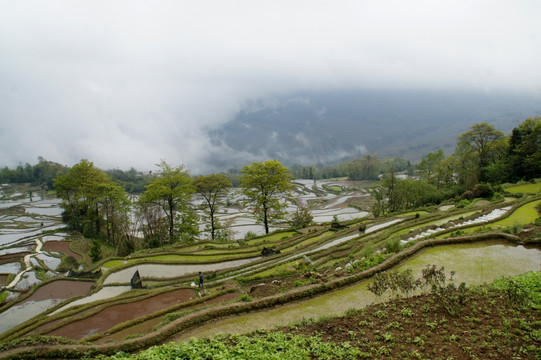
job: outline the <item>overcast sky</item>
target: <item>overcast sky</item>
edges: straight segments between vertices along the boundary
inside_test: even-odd
[[[205,134],[205,130],[229,121],[248,99],[300,90],[344,88],[457,89],[541,93],[541,0],[473,1],[361,1],[256,1],[145,1],[127,0],[57,1],[0,0],[0,165],[16,166],[19,162],[35,164],[38,156],[70,166],[86,157],[102,168],[151,170],[162,158],[172,164],[184,164],[195,173],[208,171],[203,162],[213,151]]]

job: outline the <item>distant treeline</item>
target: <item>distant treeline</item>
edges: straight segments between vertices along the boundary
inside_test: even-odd
[[[347,161],[334,165],[325,165],[321,163],[314,165],[300,165],[296,164],[290,167],[290,170],[295,177],[301,179],[328,179],[342,177],[346,177],[350,180],[375,180],[379,179],[380,175],[391,171],[400,172],[406,171],[412,173],[414,168],[410,162],[406,159],[399,157],[394,158],[380,159],[376,156],[371,154],[367,154],[362,157]]]
[[[541,177],[541,116],[525,120],[507,135],[486,123],[472,125],[471,129],[458,137],[455,152],[446,158],[442,150],[427,154],[419,164],[414,165],[402,157],[382,159],[370,154],[334,165],[319,163],[312,165],[295,164],[289,168],[294,177],[305,179],[327,179],[341,177],[346,177],[350,180],[378,180],[383,174],[405,172],[419,175],[421,179],[439,189],[447,188],[447,194],[462,192],[473,189],[477,183],[488,183],[495,184],[528,180]],[[54,178],[69,171],[68,167],[39,157],[36,165],[18,165],[14,170],[4,167],[0,172],[0,183],[35,183],[49,189],[54,189]],[[116,169],[104,171],[110,178],[121,186],[129,193],[143,193],[152,178],[152,173],[143,173],[132,168],[127,171]],[[238,178],[240,174],[238,169],[229,169],[225,174],[234,186],[238,186]],[[449,187],[453,187],[453,191],[449,192]]]
[[[22,164],[18,165],[15,169],[9,169],[7,166],[0,170],[0,183],[32,183],[41,185],[45,189],[54,189],[54,179],[58,176],[68,172],[69,168],[63,165],[43,159],[42,157],[38,157],[38,164],[34,165],[27,163],[23,166]]]

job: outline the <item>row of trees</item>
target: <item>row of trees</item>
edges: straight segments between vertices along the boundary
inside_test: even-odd
[[[341,177],[348,177],[349,180],[377,180],[381,174],[391,171],[413,171],[413,167],[409,161],[401,157],[385,159],[381,159],[371,153],[359,158],[352,159],[336,165],[324,165],[320,163],[313,165],[295,165],[291,166],[291,172],[296,178],[307,179],[327,179]]]
[[[214,174],[192,177],[187,169],[182,165],[174,167],[164,161],[158,165],[159,169],[152,177],[144,192],[138,197],[130,197],[123,187],[117,183],[107,174],[96,167],[89,160],[83,160],[55,179],[57,194],[62,200],[63,216],[65,221],[71,229],[79,231],[90,238],[103,240],[117,248],[120,254],[124,255],[138,248],[155,247],[195,238],[199,235],[199,221],[192,206],[191,197],[195,194],[201,199],[207,226],[206,230],[212,240],[229,236],[227,225],[219,222],[216,216],[225,195],[232,184],[224,174]],[[285,201],[292,187],[290,172],[276,160],[270,160],[263,162],[256,162],[242,169],[239,181],[253,211],[268,233],[270,224],[284,215]]]
[[[398,179],[391,173],[386,175],[374,189],[375,202],[372,209],[375,215],[403,210],[409,208],[438,203],[444,199],[455,197],[469,198],[475,194],[489,197],[499,184],[524,180],[530,180],[541,177],[541,117],[527,119],[517,126],[508,136],[487,123],[474,124],[468,131],[458,136],[455,152],[446,158],[441,149],[435,152],[427,154],[417,166],[420,180]]]
[[[27,162],[23,167],[22,163],[13,170],[6,166],[0,170],[0,183],[35,183],[42,184],[44,188],[52,189],[53,187],[54,179],[58,176],[68,171],[68,168],[60,164],[46,160],[42,157],[38,157],[38,163],[35,165],[31,165]]]

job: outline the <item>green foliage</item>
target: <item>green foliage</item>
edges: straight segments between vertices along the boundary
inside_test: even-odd
[[[290,180],[292,176],[288,169],[276,160],[268,160],[264,162],[254,162],[250,165],[244,166],[241,172],[242,176],[238,179],[244,194],[246,195],[253,207],[253,210],[259,221],[263,223],[266,233],[269,234],[269,224],[276,220],[283,218],[284,214],[283,210],[286,206],[284,198],[288,197],[292,188],[292,185]]]
[[[151,348],[135,355],[131,355],[124,353],[119,353],[110,357],[100,356],[96,359],[122,360],[155,359],[223,359],[276,360],[323,359],[355,359],[361,357],[362,352],[348,343],[339,344],[323,341],[321,337],[287,334],[280,332],[274,332],[258,331],[254,336],[239,335],[219,337],[212,339],[193,339],[188,343],[172,343]]]
[[[479,180],[484,181],[486,176],[484,172],[487,167],[503,157],[507,149],[507,142],[503,132],[497,130],[491,125],[487,123],[473,124],[470,130],[462,134],[458,137],[457,146],[463,156],[463,159],[472,160],[476,165],[476,174]]]
[[[227,194],[227,190],[233,186],[230,180],[224,174],[210,174],[210,175],[195,177],[194,184],[197,193],[203,200],[205,204],[204,210],[209,214],[210,224],[210,231],[211,239],[215,241],[216,232],[219,227],[215,215],[219,208],[223,200],[224,195]]]
[[[373,278],[372,283],[368,285],[368,290],[378,296],[382,296],[387,290],[391,290],[395,296],[399,296],[400,292],[407,295],[413,292],[417,286],[414,280],[411,270],[407,270],[401,273],[397,272],[387,272],[377,273]]]
[[[251,231],[247,231],[249,232],[246,232],[244,236],[244,240],[246,241],[256,238],[258,236],[255,232]]]
[[[178,212],[183,212],[187,210],[190,196],[194,191],[192,181],[189,175],[189,171],[185,169],[184,165],[173,167],[163,160],[157,165],[160,169],[157,176],[151,182],[139,201],[144,204],[152,204],[164,211],[167,216],[168,222],[168,228],[169,242],[171,243],[176,239],[175,228],[175,219]]]
[[[295,228],[302,228],[310,225],[313,221],[313,217],[311,213],[308,209],[308,208],[301,206],[299,206],[296,211],[292,214],[291,215],[289,221],[290,225]]]
[[[188,242],[193,240],[199,235],[199,231],[198,218],[194,211],[187,207],[184,211],[176,215],[174,227],[175,231],[175,240],[182,242]]]
[[[9,294],[7,291],[4,291],[0,293],[0,304],[3,304],[6,300],[8,298]]]
[[[38,159],[38,164],[32,165],[26,163],[25,166],[19,165],[13,170],[6,167],[0,170],[0,183],[34,183],[41,184],[43,189],[53,189],[54,185],[54,179],[68,171],[66,167],[60,164],[46,160],[40,156]]]
[[[371,208],[376,217],[389,212],[396,212],[419,207],[429,204],[434,204],[439,203],[442,199],[442,193],[435,187],[423,181],[407,179],[405,180],[395,177],[393,172],[385,176],[373,190],[373,194],[376,201]]]
[[[152,330],[156,330],[161,327],[174,321],[175,320],[180,318],[190,313],[190,311],[180,311],[178,312],[174,312],[166,314],[160,322],[160,323],[156,325]]]
[[[490,287],[506,292],[509,302],[523,304],[530,303],[539,309],[541,309],[541,272],[529,272],[512,278],[504,277],[495,281],[491,285]]]
[[[247,294],[243,294],[239,296],[238,300],[244,302],[249,302],[253,301],[252,297]]]
[[[133,168],[130,168],[127,172],[119,169],[107,170],[105,171],[113,180],[124,188],[127,193],[132,194],[139,194],[144,192],[147,186],[152,178],[152,175],[147,173],[139,172]]]
[[[89,255],[92,261],[92,262],[96,263],[102,259],[101,249],[101,245],[98,240],[94,239],[93,238],[89,251]]]
[[[345,164],[349,180],[377,180],[379,175],[379,162],[377,157],[373,155],[367,154],[362,158],[350,161]]]
[[[62,200],[61,206],[64,210],[63,219],[71,229],[81,232],[87,237],[94,238],[106,239],[109,244],[119,246],[123,236],[127,231],[129,220],[128,215],[131,203],[122,187],[115,183],[102,171],[95,167],[92,162],[83,159],[66,173],[56,178],[55,183],[57,194]]]
[[[387,253],[397,253],[402,250],[402,245],[400,244],[400,240],[398,237],[397,239],[393,239],[387,240],[385,244],[385,248]]]

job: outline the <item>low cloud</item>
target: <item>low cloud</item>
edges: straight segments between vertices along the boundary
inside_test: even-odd
[[[237,113],[256,107],[260,99],[304,89],[363,88],[401,88],[470,89],[486,91],[540,92],[541,85],[541,29],[538,24],[541,3],[529,1],[428,2],[424,1],[338,2],[286,1],[264,2],[254,1],[189,3],[172,1],[147,2],[119,1],[110,2],[53,0],[45,2],[35,0],[4,2],[0,17],[0,165],[14,166],[21,162],[35,163],[38,156],[70,165],[85,157],[103,168],[121,167],[149,170],[162,159],[172,163],[183,163],[195,172],[213,171],[210,158],[217,155],[234,157],[240,161],[267,155],[231,152],[209,140],[208,131],[233,119]]]

